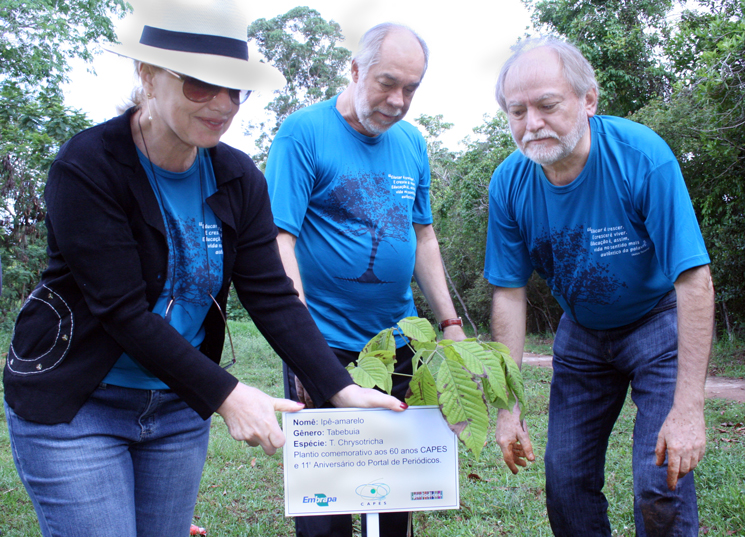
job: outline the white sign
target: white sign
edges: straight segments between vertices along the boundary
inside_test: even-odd
[[[459,486],[457,438],[448,427],[438,407],[411,407],[404,412],[376,409],[317,409],[283,414],[283,425],[286,441],[284,448],[285,497],[285,516],[459,509]]]

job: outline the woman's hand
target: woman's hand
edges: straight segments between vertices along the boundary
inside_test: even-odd
[[[373,389],[363,388],[355,384],[351,384],[342,389],[333,396],[330,401],[335,407],[344,408],[348,407],[363,408],[383,408],[395,411],[402,411],[409,407],[408,405],[394,397]]]
[[[295,412],[304,408],[304,404],[285,399],[274,398],[255,388],[246,385],[242,383],[238,384],[216,412],[222,416],[232,437],[237,440],[246,442],[253,447],[260,445],[267,455],[273,455],[279,447],[283,446],[285,442],[285,437],[277,421],[275,412]]]

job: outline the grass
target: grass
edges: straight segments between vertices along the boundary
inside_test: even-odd
[[[526,383],[528,405],[526,413],[538,460],[517,476],[512,475],[501,460],[501,454],[491,438],[478,461],[462,450],[460,456],[461,510],[414,513],[415,531],[419,536],[455,537],[460,536],[551,536],[546,514],[542,455],[545,450],[550,370],[526,366],[523,372]],[[270,458],[260,450],[232,440],[221,418],[215,416],[212,423],[211,442],[195,513],[195,523],[208,529],[208,535],[225,537],[236,536],[284,537],[295,535],[292,520],[283,517],[283,476],[281,452]],[[706,456],[697,471],[701,534],[708,537],[745,535],[745,429],[743,424],[745,405],[723,400],[708,400],[706,406],[708,443]],[[631,439],[635,410],[629,398],[611,436],[607,460],[605,493],[610,503],[609,515],[615,537],[630,537],[634,535],[631,475]],[[0,533],[4,537],[37,537],[39,533],[32,506],[16,474],[11,457],[4,415],[0,414]],[[249,323],[230,323],[239,362],[231,371],[246,383],[259,387],[274,396],[282,396],[281,362]]]
[[[745,343],[740,339],[730,339],[724,337],[716,340],[713,350],[709,371],[711,375],[739,378],[745,377]]]
[[[552,348],[554,335],[549,332],[541,334],[527,334],[526,337],[524,351],[527,353],[552,356]]]
[[[733,339],[724,337],[717,339],[713,347],[709,368],[709,375],[736,378],[745,378],[745,341],[737,338]],[[530,334],[526,335],[525,352],[552,356],[553,334],[549,332],[544,334]]]

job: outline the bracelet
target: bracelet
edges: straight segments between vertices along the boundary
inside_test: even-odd
[[[449,319],[444,320],[440,322],[439,321],[438,327],[440,331],[443,331],[446,327],[454,325],[463,326],[463,323],[461,317],[457,317],[459,318]]]

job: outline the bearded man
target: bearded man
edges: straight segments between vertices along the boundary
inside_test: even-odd
[[[403,120],[425,73],[429,54],[424,41],[407,27],[386,23],[370,29],[363,37],[351,67],[352,83],[337,97],[295,112],[284,121],[269,151],[266,174],[275,221],[279,229],[278,242],[284,266],[318,326],[340,361],[345,365],[354,360],[370,338],[405,317],[417,315],[410,284],[413,273],[446,338],[458,341],[466,337],[448,291],[439,248],[433,228],[429,197],[430,173],[426,144],[418,129]],[[353,529],[350,515],[296,517],[297,537],[351,537]],[[399,337],[393,395],[404,399],[412,371],[412,351]],[[389,537],[404,537],[411,525],[409,513],[380,513],[380,534]],[[303,389],[290,370],[285,372],[286,397],[307,402]],[[367,526],[363,517],[363,536]]]
[[[596,115],[598,88],[592,67],[575,46],[550,37],[524,40],[501,70],[496,91],[499,106],[505,111],[518,149],[496,169],[489,188],[490,205],[485,273],[493,288],[492,337],[506,344],[519,364],[523,353],[526,323],[526,283],[534,270],[545,279],[564,311],[555,337],[547,446],[545,455],[547,512],[555,536],[611,536],[603,487],[605,459],[609,436],[626,398],[629,385],[637,411],[633,440],[634,511],[637,536],[698,535],[698,518],[693,473],[705,450],[704,386],[713,330],[713,292],[708,265],[709,259],[677,160],[663,140],[648,128],[625,119]],[[496,436],[506,463],[513,472],[535,459],[525,423],[520,421],[518,405],[511,411],[499,411]]]

